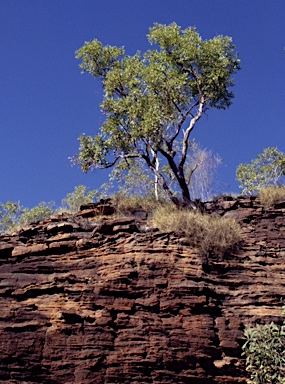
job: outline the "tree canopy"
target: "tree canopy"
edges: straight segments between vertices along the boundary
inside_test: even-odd
[[[65,198],[61,200],[62,206],[61,210],[66,210],[69,212],[73,213],[77,212],[80,208],[81,205],[86,204],[93,201],[95,197],[99,196],[99,191],[95,189],[91,190],[87,187],[84,185],[77,185],[79,186],[75,186],[74,191],[70,193],[67,193],[66,197]]]
[[[280,151],[275,147],[267,147],[254,159],[248,164],[244,163],[237,166],[236,173],[236,177],[240,184],[240,188],[242,189],[242,193],[252,193],[257,191],[266,186],[271,185],[276,185],[282,176],[285,176],[285,154]]]
[[[52,202],[46,202],[42,201],[37,205],[29,209],[21,206],[20,202],[10,201],[5,202],[7,203],[0,203],[0,233],[10,232],[14,230],[19,227],[26,225],[33,221],[37,221],[50,216],[54,211],[53,207],[54,203]]]
[[[163,172],[163,163],[168,165],[181,190],[181,196],[184,203],[191,203],[191,198],[185,174],[185,167],[190,140],[190,135],[196,123],[209,108],[227,109],[230,105],[233,97],[231,88],[234,84],[232,75],[239,69],[239,59],[229,36],[217,36],[203,41],[195,28],[190,27],[183,30],[175,23],[164,25],[156,23],[149,29],[148,40],[155,48],[142,53],[138,52],[133,57],[126,54],[123,47],[104,45],[96,39],[85,43],[76,53],[76,57],[81,59],[80,67],[101,81],[104,91],[101,109],[106,118],[97,134],[91,136],[83,134],[79,136],[79,152],[73,159],[85,172],[94,168],[110,168],[119,162],[137,158],[142,160],[153,173],[167,195],[176,205],[180,204],[181,199],[177,198],[171,189]]]

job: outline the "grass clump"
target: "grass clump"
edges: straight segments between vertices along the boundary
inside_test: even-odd
[[[216,215],[201,214],[201,212],[184,209],[179,210],[170,206],[162,206],[155,210],[153,214],[153,225],[164,231],[172,231],[185,237],[190,246],[196,247],[202,254],[208,255],[222,256],[226,253],[234,250],[241,240],[240,230],[240,226],[235,220],[221,217]]]
[[[270,185],[272,186],[267,186],[260,189],[259,193],[259,197],[262,205],[267,206],[271,206],[278,203],[283,202],[285,201],[285,186],[283,185]]]
[[[148,212],[153,212],[158,207],[162,205],[162,203],[157,201],[154,197],[149,196],[129,195],[125,195],[119,193],[111,196],[112,204],[117,212],[118,216],[132,215],[135,211],[140,210],[144,210]]]

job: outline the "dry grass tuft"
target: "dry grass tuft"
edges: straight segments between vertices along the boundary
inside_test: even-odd
[[[270,186],[267,186],[263,188],[259,191],[259,195],[262,206],[263,205],[268,207],[278,203],[283,202],[285,201],[285,186],[283,185],[279,186],[274,185]]]
[[[163,206],[165,207],[160,207],[153,213],[153,225],[164,231],[172,231],[186,237],[190,245],[197,248],[202,254],[209,254],[217,256],[222,256],[227,252],[233,251],[241,241],[240,228],[239,224],[234,219],[229,219],[214,215],[201,214],[200,212],[187,210],[179,210],[170,206]]]
[[[138,210],[144,210],[149,212],[153,211],[163,204],[151,197],[141,196],[136,195],[128,196],[120,194],[116,194],[111,196],[112,204],[116,210],[116,211],[119,216],[123,216],[130,215],[134,212]]]

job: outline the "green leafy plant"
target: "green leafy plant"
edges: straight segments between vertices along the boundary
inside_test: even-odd
[[[273,322],[263,325],[257,325],[254,327],[245,329],[244,334],[246,341],[243,346],[243,354],[246,358],[246,369],[250,375],[250,380],[248,380],[248,384],[278,384],[285,383],[285,320],[281,326],[279,326]]]
[[[186,204],[190,205],[192,201],[187,177],[185,173],[186,161],[190,143],[190,135],[198,121],[209,108],[227,109],[230,105],[233,97],[230,87],[234,85],[232,76],[239,68],[239,61],[230,37],[218,36],[208,40],[202,40],[195,28],[190,27],[183,30],[175,23],[165,25],[156,23],[149,31],[148,38],[149,42],[155,45],[156,49],[149,50],[143,54],[139,52],[132,56],[126,55],[122,47],[103,45],[96,39],[86,43],[76,52],[76,57],[81,59],[81,68],[100,80],[104,90],[104,94],[101,109],[106,118],[98,133],[94,137],[86,135],[79,136],[79,153],[71,159],[74,164],[78,164],[84,172],[94,168],[105,169],[115,166],[118,162],[133,159],[141,160],[154,175],[155,182],[159,183],[164,192],[175,205]],[[180,196],[172,191],[162,168],[166,163],[178,185]]]
[[[94,189],[92,190],[83,185],[75,186],[73,192],[67,194],[61,201],[62,205],[59,207],[55,208],[55,203],[42,201],[32,208],[23,207],[19,202],[8,201],[5,203],[0,203],[0,233],[4,233],[11,232],[35,221],[38,221],[47,218],[53,214],[57,214],[61,212],[65,212],[74,213],[78,211],[81,205],[92,202],[96,199],[107,197],[107,191],[111,189],[111,182],[102,184],[98,190]]]
[[[281,177],[285,175],[285,154],[279,151],[278,151],[276,147],[267,147],[259,155],[248,164],[241,164],[237,167],[236,172],[236,178],[240,183],[240,188],[242,189],[242,193],[252,193],[258,191],[262,188],[272,184],[273,185],[277,184]]]

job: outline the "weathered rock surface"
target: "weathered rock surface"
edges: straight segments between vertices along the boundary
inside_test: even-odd
[[[202,256],[185,244],[173,233],[163,233],[153,230],[146,230],[143,221],[134,217],[112,220],[108,218],[99,224],[90,212],[101,207],[86,207],[76,215],[63,214],[32,225],[16,234],[0,236],[0,383],[11,384],[36,383],[51,384],[130,383],[176,383],[246,383],[244,365],[241,355],[243,329],[257,322],[278,321],[285,293],[285,202],[270,209],[263,208],[255,197],[233,199],[229,197],[205,205],[208,211],[235,218],[241,223],[243,240],[239,253],[227,255],[221,261]],[[112,211],[106,203],[104,209],[106,214]]]

